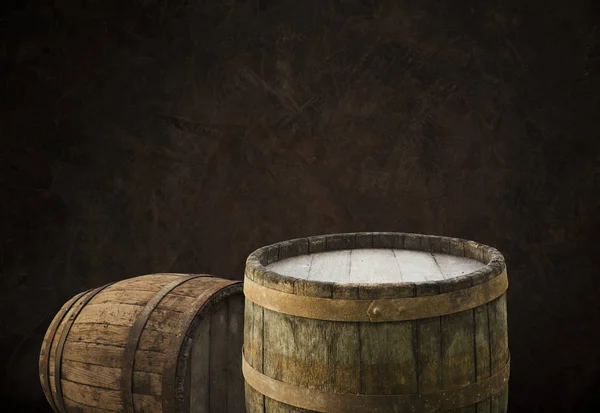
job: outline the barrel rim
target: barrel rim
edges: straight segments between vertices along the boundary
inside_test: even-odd
[[[258,248],[249,255],[246,261],[245,277],[273,289],[301,295],[322,297],[328,293],[358,299],[357,291],[380,290],[385,287],[385,296],[389,298],[414,296],[417,289],[432,290],[438,293],[450,290],[460,290],[489,280],[502,274],[506,269],[505,257],[495,248],[478,242],[452,237],[399,232],[357,232],[353,233],[334,233],[282,241]],[[347,249],[373,249],[376,248],[388,248],[435,252],[475,259],[485,264],[483,268],[453,278],[436,281],[389,283],[366,283],[362,284],[352,283],[340,283],[300,279],[269,270],[265,267],[270,263],[291,257],[314,253]],[[301,284],[303,288],[296,288]]]

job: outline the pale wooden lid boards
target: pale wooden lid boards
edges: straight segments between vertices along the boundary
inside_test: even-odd
[[[474,259],[446,254],[398,249],[360,249],[332,251],[310,254],[287,258],[267,265],[266,269],[284,275],[299,279],[339,283],[374,284],[400,283],[405,282],[415,283],[455,278],[484,268],[485,264]]]

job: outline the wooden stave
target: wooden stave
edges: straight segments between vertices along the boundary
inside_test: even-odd
[[[49,366],[50,353],[53,341],[54,341],[58,327],[62,324],[63,319],[67,316],[69,312],[78,301],[92,290],[86,290],[74,296],[65,303],[57,313],[51,322],[45,334],[40,351],[39,363],[38,365],[40,376],[40,380],[43,391],[48,402],[55,413],[59,413],[58,409],[55,403],[53,394],[50,383]]]
[[[475,242],[453,238],[401,233],[354,233],[352,234],[336,234],[292,240],[270,245],[254,251],[247,259],[245,277],[268,288],[299,295],[328,298],[361,299],[360,294],[376,294],[382,287],[378,285],[354,285],[302,280],[268,271],[264,266],[279,259],[288,258],[295,255],[341,249],[364,248],[401,248],[405,247],[432,252],[448,253],[458,255],[468,246],[468,257],[476,259],[488,264],[482,270],[440,282],[407,283],[384,285],[386,298],[413,297],[423,295],[434,295],[467,288],[487,281],[507,270],[503,256],[495,249]],[[246,383],[248,412],[309,412],[306,410],[292,407],[272,400],[256,391]],[[480,412],[506,412],[508,382],[505,388],[498,396],[491,396],[481,403],[452,411],[467,413],[474,412],[477,407]],[[246,300],[246,316],[245,349],[248,341],[246,331],[255,327],[252,314],[258,313],[259,323],[264,323],[260,333],[264,339],[266,334],[264,325],[271,325],[272,320],[268,323],[264,322],[265,317],[274,313]],[[259,372],[264,373],[266,353],[264,340],[259,345],[252,343],[253,348],[249,357],[249,364]],[[417,320],[413,321],[416,332],[412,334],[413,344],[418,346],[419,324],[438,320],[442,326],[441,316],[431,319]],[[506,324],[498,330],[504,330],[504,342],[497,345],[500,350],[504,346],[507,360],[508,356]],[[492,302],[503,302],[505,306],[506,292],[499,297],[484,305],[486,314]],[[473,314],[473,332],[474,338],[476,333],[475,314],[476,308],[464,312]],[[498,360],[495,365],[489,368],[488,377],[500,369]],[[417,390],[421,392],[421,380],[416,381]],[[262,347],[263,355],[257,353],[255,347]],[[421,360],[417,356],[414,362],[420,366]],[[501,316],[506,321],[506,307]],[[351,393],[357,393],[356,389],[346,389]],[[477,342],[472,345],[477,352]],[[360,331],[360,326],[367,323],[357,323]],[[311,320],[317,324],[321,321]],[[488,347],[490,355],[493,350]],[[442,317],[453,317],[454,314]]]
[[[196,310],[187,314],[188,318],[182,320],[181,326],[187,326],[185,331],[180,340],[176,340],[170,347],[174,350],[171,352],[172,357],[167,358],[169,366],[165,366],[163,374],[163,395],[172,393],[173,397],[163,397],[163,413],[188,413],[189,409],[181,392],[185,385],[184,378],[184,372],[187,370],[190,359],[190,348],[192,336],[195,331],[200,320],[198,315],[202,313],[207,313],[230,295],[237,292],[241,293],[242,281],[235,281],[226,286],[220,288],[203,301],[197,300],[196,302],[200,304]],[[169,376],[173,379],[168,381]]]
[[[60,335],[54,359],[55,359],[55,367],[54,372],[56,392],[55,402],[59,412],[62,413],[67,413],[67,409],[65,404],[64,393],[62,386],[62,379],[56,381],[56,377],[62,377],[63,357],[66,342],[67,342],[70,331],[78,316],[91,300],[98,294],[111,285],[110,283],[92,290],[83,295],[80,299],[76,301],[72,308],[73,313],[67,317],[63,318],[61,322],[63,329]]]
[[[242,281],[234,281],[217,278],[204,274],[203,277],[210,278],[214,285],[220,284],[215,293],[207,296],[205,302],[197,302],[198,306],[192,307],[183,315],[187,316],[187,320],[192,320],[185,326],[183,336],[189,338],[190,334],[193,334],[201,314],[214,306],[219,301],[226,298],[235,293],[241,293],[242,286]],[[56,323],[56,329],[52,332],[56,337],[56,330],[60,328],[69,315],[69,311],[79,302],[87,297],[92,289],[74,297],[65,304],[63,308],[68,307],[62,316],[59,312],[48,329],[44,341],[43,347],[48,347],[48,352],[40,352],[40,372],[43,371],[42,367],[43,363],[48,364],[51,360],[54,341],[49,335]],[[92,412],[101,411],[108,412],[112,410],[98,408],[91,406],[83,407],[83,410],[79,410],[82,406],[75,406],[67,400],[67,411],[88,411]],[[177,367],[181,367],[183,359],[190,358],[189,348],[182,348],[182,350],[172,355],[176,358],[173,362]],[[42,382],[45,392],[49,391],[54,398],[58,397],[53,389],[55,376],[49,374],[46,383]],[[165,413],[181,412],[185,412],[188,407],[184,404],[178,404],[169,406],[169,410],[164,410]],[[148,274],[150,275],[131,278],[115,284],[126,283],[129,281],[134,281],[138,282],[148,276],[163,275],[169,275],[183,277],[185,274]],[[185,375],[178,372],[173,378],[176,382],[171,387],[178,388],[185,379]],[[52,402],[53,399],[48,399],[49,403],[55,408]],[[129,328],[129,335],[132,331],[133,323]],[[176,287],[171,293],[177,293]],[[110,306],[110,303],[105,303],[106,307]],[[121,368],[121,375],[125,371]],[[94,303],[93,299],[88,305]],[[143,333],[147,329],[141,329]],[[133,373],[139,373],[136,369]],[[136,392],[135,396],[140,396]],[[102,298],[101,293],[98,297]],[[67,343],[70,343],[67,337]],[[65,395],[63,392],[63,400]],[[56,322],[59,319],[63,320]],[[156,292],[152,297],[158,293]]]

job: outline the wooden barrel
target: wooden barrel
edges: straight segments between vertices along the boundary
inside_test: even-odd
[[[259,249],[247,258],[244,291],[246,297],[243,372],[246,383],[246,408],[249,413],[294,412],[327,412],[332,413],[373,412],[507,412],[509,362],[505,292],[508,286],[504,258],[496,249],[475,242],[452,238],[398,233],[357,233],[320,236],[283,242]]]
[[[56,413],[102,413],[109,412],[140,413],[204,413],[208,412],[231,413],[244,412],[244,384],[241,372],[241,352],[243,337],[243,298],[241,282],[219,279],[208,275],[152,274],[125,280],[78,294],[66,303],[57,314],[46,333],[39,359],[40,380],[46,397]]]

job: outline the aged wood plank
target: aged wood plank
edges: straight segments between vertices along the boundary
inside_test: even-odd
[[[209,314],[203,316],[198,326],[194,337],[191,357],[190,376],[190,399],[189,404],[191,413],[210,413],[210,398],[209,394],[210,382],[210,366],[211,356],[210,349],[211,319]]]
[[[326,236],[326,247],[327,251],[350,250],[355,248],[355,234],[352,233],[348,234],[334,234]]]
[[[355,235],[354,233],[355,245],[355,249],[369,249],[373,247],[373,233],[356,233]]]
[[[142,306],[143,307],[156,293],[152,291],[143,291],[131,290],[129,291],[113,291],[103,292],[94,298],[94,304],[126,304]],[[178,312],[184,312],[194,302],[194,298],[182,295],[171,294],[164,297],[156,307],[163,310],[170,310]]]
[[[131,326],[138,317],[143,308],[137,305],[121,304],[113,304],[109,305],[101,304],[88,304],[81,312],[77,320],[78,323],[102,323],[114,325]]]
[[[130,326],[122,326],[94,323],[77,323],[73,325],[69,334],[69,340],[74,342],[93,343],[109,345],[121,347],[125,346],[131,329]],[[142,350],[164,352],[171,339],[171,335],[167,332],[147,329],[142,333],[137,349]]]
[[[159,396],[162,394],[162,374],[151,373],[140,371],[134,371],[133,380],[133,394]]]
[[[194,278],[176,287],[169,295],[183,295],[195,298],[198,298],[205,290],[214,286],[220,286],[224,287],[228,286],[231,282],[230,280],[213,277],[204,276],[202,277]]]
[[[56,387],[56,383],[54,374],[50,374],[49,377],[50,390],[52,393],[54,398],[56,398],[56,391],[57,393]]]
[[[508,401],[509,389],[507,385],[499,394],[492,396],[491,405],[491,413],[508,413]]]
[[[236,296],[230,298],[228,302],[229,309],[228,314],[228,341],[227,374],[227,413],[242,413],[245,411],[244,398],[244,383],[241,371],[241,363],[243,340],[243,327],[244,296]]]
[[[185,347],[187,354],[180,360],[185,366],[184,368],[176,372],[176,380],[178,380],[182,383],[183,387],[182,397],[179,403],[181,409],[189,413],[194,413],[191,411],[192,407],[192,389],[193,389],[191,381],[192,377],[192,371],[194,368],[194,362],[193,357],[195,341],[195,336],[198,330],[197,329],[189,332],[191,336],[186,337],[185,344],[181,347]],[[196,319],[194,323],[196,329],[200,321]]]
[[[404,235],[404,241],[403,248],[406,250],[422,251],[422,234],[417,234],[409,233]]]
[[[179,278],[185,274],[171,275],[147,276],[150,277],[155,277],[154,282],[148,282],[146,279],[139,277],[122,281],[108,287],[102,292],[133,291],[138,291],[157,292],[167,284]],[[219,279],[212,277],[200,277],[186,282],[169,293],[169,295],[180,296],[184,296],[196,298],[201,290],[203,285],[207,286],[215,282],[219,282]],[[94,299],[89,303],[94,304]],[[228,280],[221,280],[225,282]]]
[[[444,278],[441,271],[432,255],[430,253],[407,250],[393,250],[397,263],[399,267],[403,282],[416,282],[440,280]]]
[[[309,254],[309,242],[307,238],[300,238],[302,239],[297,239],[286,242],[281,243],[279,249],[279,259],[281,260],[286,258]]]
[[[491,355],[489,327],[488,305],[487,304],[473,309],[474,316],[475,338],[475,354],[476,374],[477,382],[490,377],[491,373]],[[490,413],[492,400],[490,398],[478,403],[476,409],[477,413]],[[486,280],[482,278],[474,279],[472,281],[472,285],[478,285]]]
[[[102,387],[109,389],[118,390],[120,389],[120,381],[122,370],[119,368],[114,368],[89,364],[89,363],[76,362],[71,360],[65,360],[62,365],[62,378],[77,383]]]
[[[65,402],[65,405],[70,412],[74,412],[97,413],[102,413],[121,412],[121,410],[110,410],[99,407],[90,406],[85,404],[74,401],[65,396],[64,398]]]
[[[498,372],[505,364],[508,357],[508,344],[507,323],[506,300],[506,294],[504,294],[488,304],[491,354],[491,368],[492,372]],[[501,393],[492,397],[492,413],[505,413],[507,410],[508,396],[508,386]]]
[[[64,317],[57,327],[54,336],[50,338],[53,340],[45,347],[47,352],[47,360],[48,384],[51,398],[55,403],[57,399],[56,390],[56,383],[54,375],[55,363],[55,357],[57,350],[59,341],[65,328],[66,322],[73,314],[76,306],[70,306]],[[87,293],[81,297],[86,297]],[[70,301],[65,305],[69,305]]]
[[[352,283],[365,284],[387,283],[391,282],[396,283],[401,281],[400,274],[394,253],[388,249],[371,249],[369,250],[354,250],[351,255],[350,276]]]
[[[155,275],[150,275],[131,278],[118,282],[106,288],[103,292],[124,291],[130,290],[151,291],[159,291],[162,287],[170,282],[175,280],[182,275],[169,275],[157,274]]]
[[[383,395],[413,393],[417,392],[418,386],[416,351],[414,338],[415,330],[415,323],[410,322],[378,323],[360,323],[361,368],[361,392],[365,394],[379,394]],[[359,299],[366,299],[388,298],[389,292],[384,288],[368,288],[359,287]],[[415,291],[406,290],[406,296],[413,296]]]
[[[435,392],[442,388],[442,351],[441,320],[440,316],[415,321],[417,328],[418,368],[418,372],[419,392]],[[439,285],[427,286],[429,285],[416,285],[416,296],[437,295],[440,289]]]
[[[304,279],[308,278],[308,272],[311,267],[312,255],[302,255],[300,256],[292,257],[279,261],[274,262],[266,267],[270,270],[276,272],[280,274]]]
[[[416,352],[418,391],[423,393],[439,391],[442,387],[442,351],[441,320],[440,316],[413,321],[414,331],[414,343]],[[436,237],[420,236],[412,235],[404,238],[405,244],[407,240],[411,248],[417,248],[420,241],[420,248],[425,252],[419,257],[402,261],[398,261],[401,273],[406,281],[415,280],[407,274],[415,271],[411,269],[418,263],[416,271],[423,267],[429,275],[431,282],[415,284],[415,296],[423,296],[436,295],[440,293],[440,284],[433,282],[443,279],[443,274],[431,252],[439,250],[439,241]],[[414,253],[414,251],[403,250],[407,253]],[[416,281],[423,281],[416,277]]]
[[[122,410],[121,392],[117,390],[112,390],[89,386],[62,379],[63,394],[68,394],[70,399],[78,403],[85,404],[94,407],[110,410]]]
[[[327,333],[328,346],[327,351],[327,355],[329,379],[332,384],[329,390],[335,392],[357,394],[361,392],[361,353],[360,330],[360,323],[328,323],[329,329]],[[358,288],[350,289],[334,289],[332,297],[335,299],[359,299],[359,292]]]
[[[472,310],[462,312],[441,317],[442,359],[442,380],[443,388],[450,388],[468,385],[476,381],[475,351],[475,334],[474,315]],[[465,281],[440,284],[440,292],[443,293],[471,287],[471,279]],[[454,413],[476,413],[476,405],[453,410]],[[454,241],[450,241],[448,247],[452,253],[461,250],[462,246],[457,246]]]
[[[77,381],[81,380],[83,384],[98,385],[96,386],[106,387],[96,383],[92,380],[101,380],[106,383],[110,379],[105,375],[112,374],[117,374],[116,370],[120,371],[122,365],[114,358],[119,356],[111,352],[107,357],[106,362],[103,362],[102,355],[98,356],[98,351],[92,351],[90,357],[86,354],[75,354],[77,361],[63,358],[63,366],[76,363],[87,366],[90,369],[104,369],[104,378],[100,377],[96,377],[91,375],[86,379],[79,376],[77,380],[73,379],[71,381]],[[135,371],[133,376],[139,378],[140,386],[144,386],[148,382],[152,382],[157,379],[156,374],[162,374],[160,367],[154,366],[148,367],[149,363],[148,359],[155,356],[155,354],[143,352],[141,357],[142,361],[142,365],[147,370],[154,370],[152,371]],[[151,388],[156,394],[160,394],[161,389],[152,384]],[[54,379],[54,368],[52,365],[49,376]],[[120,384],[116,387],[106,386],[107,388],[120,389]],[[141,387],[139,393],[145,394],[146,392]],[[86,351],[86,349],[79,346],[79,351]],[[108,373],[109,369],[114,371],[114,373]],[[50,359],[54,363],[54,356]],[[65,372],[63,369],[63,379],[65,376]],[[107,353],[105,348],[104,353]],[[137,384],[134,381],[134,386]]]
[[[326,391],[333,391],[337,388],[349,388],[348,382],[353,380],[359,384],[360,380],[347,368],[345,346],[350,345],[358,346],[356,328],[348,334],[344,328],[336,328],[332,322],[299,318],[264,310],[264,364],[265,374],[308,388]],[[288,292],[303,295],[328,298],[332,297],[334,284],[330,282],[315,283],[297,279],[292,283],[278,285],[279,289]],[[313,252],[329,248],[341,248],[353,244],[353,239],[344,236],[312,240],[310,247]],[[265,398],[265,412],[303,413],[308,411]],[[358,350],[353,361],[359,363]],[[315,252],[314,257],[326,255],[323,253]],[[338,257],[346,254],[341,254],[333,253]],[[298,351],[302,349],[309,349],[306,351]]]
[[[395,247],[398,243],[398,234],[394,233],[384,232],[374,232],[373,235],[373,249],[391,249]]]
[[[117,400],[115,397],[116,391],[99,388],[92,386],[81,385],[80,383],[74,383],[67,380],[63,379],[63,395],[65,401],[65,405],[73,409],[82,408],[86,413],[91,412],[96,412],[100,413],[109,412],[122,412],[122,408],[112,409],[117,406]],[[149,412],[158,412],[162,411],[160,395],[155,395],[133,394],[134,402],[136,407],[136,411],[140,413]],[[55,386],[52,390],[55,395],[56,391]]]
[[[491,366],[493,372],[497,371],[503,367],[508,357],[508,344],[506,302],[506,294],[502,295],[488,304],[489,315],[490,337],[492,351],[491,356]]]
[[[274,312],[266,309],[262,309],[263,319],[262,353],[264,374],[277,379],[300,384],[298,381],[305,385],[303,377],[295,378],[297,371],[306,367],[306,363],[302,363],[303,354],[299,354],[295,351],[297,344],[295,340],[300,339],[301,333],[294,317]],[[279,277],[276,273],[266,273],[264,277],[264,285],[271,288],[294,294],[295,282],[280,282]],[[265,413],[277,413],[290,412],[286,405],[265,397],[263,409]],[[326,238],[323,238],[322,248],[326,248]],[[298,284],[296,288],[302,289],[304,284]],[[308,247],[315,248],[315,244]],[[304,412],[300,408],[297,412]],[[305,320],[312,323],[312,320]]]
[[[157,308],[151,314],[147,321],[145,326],[144,331],[155,330],[153,331],[163,332],[168,335],[172,335],[173,334],[179,332],[180,326],[180,319],[186,315],[183,313],[177,313],[169,311],[161,310]]]
[[[211,325],[210,330],[210,352],[211,358],[209,371],[210,377],[209,395],[211,412],[218,413],[227,413],[227,362],[229,338],[228,335],[228,307],[226,302],[221,302],[212,310],[210,318]]]
[[[81,343],[67,342],[63,354],[63,359],[116,368],[121,368],[124,352],[124,348],[90,343]],[[136,371],[143,371],[153,373],[162,373],[162,368],[165,357],[163,353],[144,351],[137,351],[135,363]]]
[[[54,339],[49,347],[49,355],[50,357],[54,357],[56,353],[58,347],[58,343],[63,332],[66,324],[66,320],[68,320],[72,315],[75,309],[71,308],[64,317],[63,322],[60,323],[57,329],[55,334]]]
[[[328,327],[317,320],[302,319],[264,309],[264,330],[263,341],[264,373],[270,377],[310,388],[319,388],[319,383],[326,383],[327,369],[324,362],[327,345],[323,339]],[[331,284],[318,285],[297,279],[292,283],[277,283],[278,289],[290,293],[317,296],[331,296]],[[296,409],[265,397],[264,411],[271,413],[306,412],[302,409]],[[309,249],[314,253],[326,251],[328,237],[320,237],[310,242]],[[265,280],[265,286],[270,286],[274,282],[268,276]],[[306,347],[310,350],[303,352],[297,351]]]
[[[133,397],[134,401],[134,405],[136,413],[157,413],[163,411],[162,406],[162,401],[161,396],[154,395],[150,395],[134,394]]]
[[[244,328],[244,354],[246,359],[251,366],[260,372],[263,372],[263,317],[264,309],[248,300],[245,300]],[[246,409],[248,413],[264,413],[265,396],[259,393],[245,383],[246,405]],[[246,269],[246,276],[253,280],[259,284],[263,285],[263,279],[254,275],[251,270]]]
[[[86,306],[81,312],[77,319],[77,323],[90,323],[126,326],[132,326],[135,321],[141,312],[143,307],[135,305],[125,304],[96,304]],[[167,310],[163,310],[156,308],[152,312],[145,325],[145,329],[175,333],[179,327],[179,319],[182,313]]]
[[[329,368],[327,362],[327,356],[328,344],[326,335],[328,330],[327,322],[296,317],[278,313],[268,310],[264,310],[265,323],[264,338],[264,362],[265,374],[273,378],[304,387],[322,390],[329,390],[328,385]],[[267,398],[265,402],[266,412],[289,412],[290,410],[283,405]],[[298,412],[306,411],[298,408]]]
[[[350,263],[352,251],[350,250],[341,250],[338,251],[316,254],[311,255],[312,259],[307,279],[315,281],[322,281],[338,283],[350,283]]]
[[[308,253],[313,254],[313,253],[326,252],[327,250],[327,236],[316,236],[308,239],[309,243]]]
[[[433,256],[443,274],[445,279],[449,279],[458,277],[481,269],[486,265],[474,259],[463,257],[455,256],[447,254],[442,254],[434,253]]]

